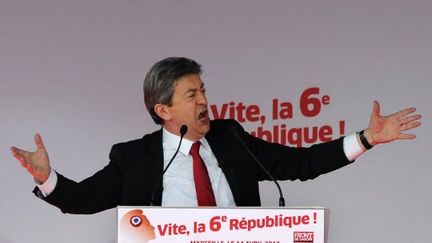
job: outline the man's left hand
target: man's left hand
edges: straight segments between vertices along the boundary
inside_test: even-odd
[[[380,113],[380,104],[376,101],[374,101],[373,109],[370,120],[369,127],[366,129],[364,134],[370,145],[375,145],[383,143],[386,143],[401,139],[413,139],[416,137],[414,134],[402,133],[415,128],[421,126],[420,118],[421,120],[421,115],[417,114],[412,114],[417,110],[413,107],[401,110],[391,115],[387,116],[382,116]]]

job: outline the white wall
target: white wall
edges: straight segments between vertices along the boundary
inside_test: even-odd
[[[266,117],[265,127],[284,124],[289,127],[310,127],[327,124],[337,130],[340,119],[346,122],[345,135],[367,127],[373,99],[379,100],[385,114],[414,105],[424,117],[423,126],[414,132],[419,136],[415,141],[402,141],[375,148],[347,167],[309,182],[282,182],[288,206],[317,205],[331,208],[329,243],[360,242],[429,242],[432,214],[429,208],[432,204],[429,150],[431,146],[431,130],[429,118],[431,114],[432,62],[432,2],[426,0],[350,1],[335,0],[331,1],[132,1],[96,0],[90,1],[0,0],[0,144],[0,242],[115,242],[115,209],[89,216],[66,215],[32,195],[33,180],[10,155],[9,146],[17,146],[33,150],[33,133],[42,133],[54,168],[73,179],[80,180],[94,173],[108,162],[108,153],[112,144],[140,137],[156,129],[144,108],[142,94],[142,78],[153,63],[168,56],[189,56],[202,64],[210,103],[218,106],[231,101],[258,105]],[[308,118],[301,115],[297,106],[300,94],[309,87],[319,87],[322,95],[329,95],[331,100],[316,117]],[[291,102],[295,106],[293,119],[271,121],[271,102],[274,98]],[[262,201],[265,206],[277,206],[277,194],[272,183],[261,183]],[[260,123],[246,122],[243,126],[250,131],[257,128]]]

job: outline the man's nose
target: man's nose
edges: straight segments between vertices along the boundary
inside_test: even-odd
[[[197,103],[203,105],[207,105],[207,99],[205,95],[205,93],[201,92],[199,92],[198,97]]]

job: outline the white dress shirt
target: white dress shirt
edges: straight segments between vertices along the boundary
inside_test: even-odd
[[[190,207],[194,207],[198,206],[193,173],[193,160],[189,152],[193,142],[187,139],[183,139],[179,152],[174,160],[166,172],[163,177],[163,183],[162,206]],[[218,162],[209,145],[204,137],[199,140],[201,144],[199,152],[207,168],[211,182],[217,206],[224,207],[228,207],[235,206],[234,198],[226,178],[220,167],[218,166]],[[163,138],[162,136],[164,155],[164,167],[165,169],[169,161],[174,154],[179,144],[180,137],[169,132],[163,128]]]

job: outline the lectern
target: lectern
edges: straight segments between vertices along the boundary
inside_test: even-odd
[[[185,243],[325,243],[325,235],[326,209],[317,207],[313,208],[270,208],[258,207],[217,208],[211,207],[187,208],[147,207],[134,207],[120,206],[118,210],[118,243],[136,243],[140,242],[161,243],[174,243],[178,242]]]

